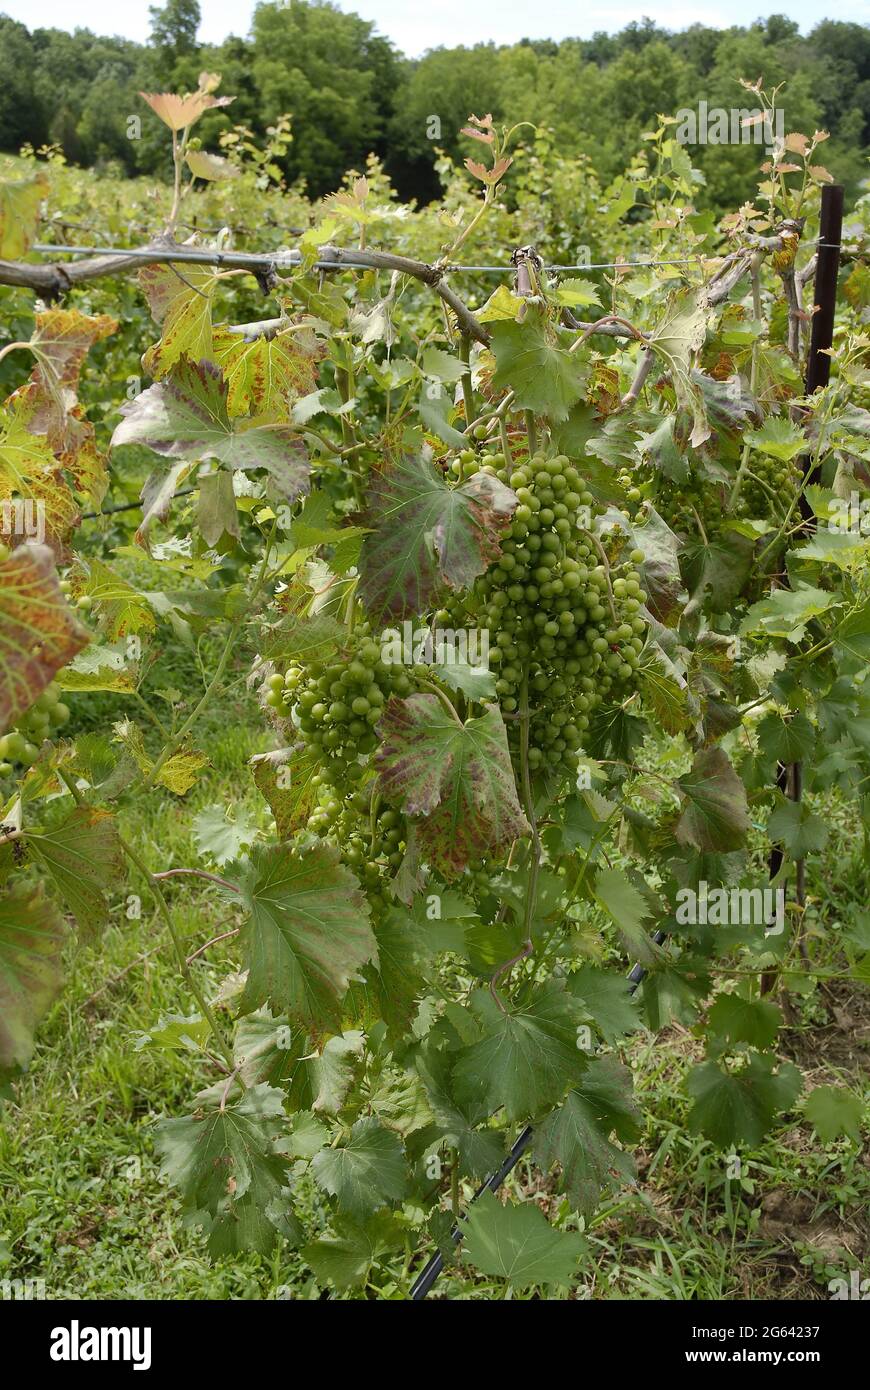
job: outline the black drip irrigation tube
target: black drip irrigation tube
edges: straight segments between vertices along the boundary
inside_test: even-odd
[[[520,1134],[499,1168],[489,1176],[476,1192],[471,1200],[471,1206],[487,1191],[495,1193],[506,1180],[530,1145],[534,1132],[532,1126],[527,1125]],[[426,1298],[444,1267],[444,1258],[439,1250],[429,1261],[415,1281],[409,1298],[413,1301],[421,1301]],[[638,963],[632,969],[627,977],[631,987],[628,993],[633,994],[647,973],[645,967]],[[459,1244],[462,1238],[461,1227],[457,1224],[452,1228],[451,1235],[454,1244]],[[658,930],[652,939],[657,946],[664,941],[666,933]],[[468,1219],[463,1215],[462,1220]]]

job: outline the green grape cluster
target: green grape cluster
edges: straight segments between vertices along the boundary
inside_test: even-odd
[[[773,516],[777,519],[786,512],[801,482],[801,470],[797,460],[787,461],[779,460],[769,455],[757,453],[751,456],[748,471],[743,478],[735,512],[738,517],[754,519],[767,519]]]
[[[466,598],[457,599],[435,616],[438,622],[485,624],[490,635],[490,663],[496,668],[496,690],[502,710],[510,716],[519,711],[524,675],[528,672],[530,723],[529,765],[533,770],[545,766],[575,770],[593,711],[605,700],[621,700],[635,681],[647,625],[640,611],[646,599],[636,567],[643,554],[634,550],[627,561],[605,563],[589,528],[598,509],[578,470],[564,454],[548,458],[540,452],[508,473],[503,454],[494,454],[481,467],[510,485],[520,499],[500,557],[477,581]],[[519,737],[516,721],[509,721],[511,743],[516,747]]]
[[[375,891],[384,876],[400,867],[406,842],[405,817],[374,800],[371,779],[362,787],[368,771],[367,758],[378,745],[375,729],[390,696],[405,697],[414,690],[413,671],[385,660],[367,622],[359,621],[341,655],[331,660],[292,664],[284,674],[270,676],[266,702],[279,718],[292,718],[307,746],[317,751],[319,768],[310,781],[318,800],[306,823],[309,830],[340,845],[346,862],[356,869],[369,889]]]
[[[37,759],[40,745],[66,725],[70,717],[69,707],[60,699],[61,690],[53,681],[46,688],[27,712],[10,731],[0,738],[0,776],[9,776],[18,768],[22,771],[29,769]]]
[[[360,780],[364,770],[358,755],[370,754],[378,744],[374,730],[391,695],[407,696],[414,687],[405,668],[383,661],[380,645],[373,637],[368,622],[358,623],[351,637],[351,648],[330,661],[291,665],[284,674],[271,676],[266,701],[279,717],[288,717],[293,713],[307,744],[320,750],[328,782],[333,776],[340,782]]]
[[[617,476],[617,482],[624,491],[630,505],[638,504],[646,497],[653,495],[656,509],[674,532],[698,535],[698,517],[702,520],[705,533],[709,535],[718,533],[726,519],[729,490],[725,483],[701,477],[696,473],[680,484],[663,478],[648,464],[643,463],[631,470],[623,470]]]

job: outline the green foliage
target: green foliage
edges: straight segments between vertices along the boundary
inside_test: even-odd
[[[444,167],[455,243],[429,211],[396,217],[392,191],[375,161],[318,209],[304,203],[303,263],[267,286],[280,318],[261,325],[262,291],[242,275],[146,267],[115,321],[105,289],[74,290],[72,307],[21,315],[0,439],[0,502],[44,504],[47,546],[11,545],[0,552],[0,1072],[16,1086],[58,987],[66,925],[80,938],[111,921],[115,891],[133,908],[148,894],[177,959],[180,991],[138,1035],[141,1065],[188,1066],[201,1093],[157,1134],[163,1169],[215,1257],[269,1256],[289,1244],[320,1283],[366,1292],[405,1256],[389,1296],[407,1295],[413,1254],[435,1241],[446,1253],[471,1184],[499,1167],[519,1125],[533,1124],[532,1160],[562,1194],[548,1222],[533,1195],[504,1205],[488,1194],[470,1207],[459,1273],[534,1288],[575,1284],[585,1244],[574,1228],[606,1194],[631,1184],[641,1120],[619,1052],[641,1018],[625,975],[635,961],[647,970],[639,1003],[653,1033],[678,1020],[706,1045],[686,1084],[695,1148],[760,1145],[794,1107],[802,1078],[783,1055],[771,978],[813,999],[819,942],[798,864],[827,843],[820,798],[835,789],[865,826],[870,735],[862,691],[870,607],[866,546],[794,534],[808,451],[821,469],[812,500],[819,523],[833,519],[835,499],[866,491],[866,375],[860,280],[851,283],[830,387],[803,400],[783,279],[810,251],[770,232],[787,216],[816,227],[820,137],[789,136],[795,170],[765,171],[756,204],[718,226],[695,205],[699,174],[663,116],[624,179],[584,185],[607,254],[631,248],[681,266],[661,280],[636,265],[614,278],[561,284],[535,269],[532,302],[503,285],[484,306],[482,333],[437,294],[435,272],[311,275],[318,247],[389,241],[416,259],[471,249],[486,227],[501,245],[526,228],[568,256],[549,189],[572,190],[564,159],[543,134],[523,160],[517,133],[472,116],[463,137],[487,148],[468,168],[482,198]],[[222,143],[238,177],[192,183],[202,148],[225,120],[208,69],[193,91],[149,95],[150,121],[171,128],[179,192],[165,224],[173,234],[184,216],[264,215],[283,174],[247,131]],[[259,8],[255,24],[256,71],[281,99],[307,76],[279,60],[289,36],[319,73],[331,42],[335,103],[342,61],[366,57],[329,129],[346,135],[364,99],[375,131],[386,123],[380,82],[393,59],[362,22],[324,7]],[[638,47],[602,49],[602,63],[634,78],[632,119],[662,93],[647,47],[676,81],[691,60],[652,33]],[[803,1112],[824,1144],[860,1132],[856,1097],[818,1087]],[[181,73],[193,60],[194,6],[172,5],[157,18],[155,49]],[[209,726],[219,699],[243,691],[257,729],[241,758]],[[79,526],[108,490],[125,505],[141,494],[130,535],[122,512]],[[860,928],[842,935],[853,982],[867,979]],[[761,888],[775,847],[783,896],[773,920]],[[742,274],[717,298],[711,263],[726,250]],[[116,829],[134,810],[152,817],[142,846]],[[566,311],[608,306],[607,321],[582,330]],[[326,168],[329,156],[300,132],[301,158]],[[55,156],[50,190],[77,186]],[[572,68],[561,52],[548,56],[561,83]],[[230,774],[246,805],[224,804]]]

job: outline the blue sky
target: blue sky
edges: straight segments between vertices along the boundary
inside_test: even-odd
[[[527,0],[438,0],[428,5],[412,0],[340,0],[339,7],[370,19],[410,57],[436,45],[469,44],[490,39],[512,42],[524,37],[537,38],[587,37],[597,30],[614,32],[646,15],[664,27],[680,29],[698,22],[717,27],[748,23],[759,17],[782,12],[798,22],[805,33],[824,15],[824,8],[815,0],[728,0],[649,0],[611,0],[606,7],[577,5],[577,0],[549,0],[545,5]],[[137,0],[133,5],[119,6],[116,0],[31,0],[0,0],[0,11],[20,20],[30,27],[89,28],[97,32],[144,40],[149,32],[148,0]],[[200,0],[203,19],[199,36],[206,42],[218,42],[229,33],[247,33],[256,0]],[[870,23],[870,0],[838,0],[828,6],[826,17]]]

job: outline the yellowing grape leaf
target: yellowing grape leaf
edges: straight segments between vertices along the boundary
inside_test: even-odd
[[[162,339],[147,350],[143,358],[143,366],[152,377],[161,378],[184,355],[196,360],[211,357],[213,340],[211,315],[213,292],[217,282],[214,270],[207,266],[185,263],[177,267],[167,263],[159,263],[143,267],[138,276],[140,286],[145,294],[153,317],[162,329]]]
[[[0,895],[0,1069],[26,1066],[33,1052],[35,1028],[50,1006],[62,983],[61,951],[65,930],[60,914],[39,888],[31,892],[20,889]]]
[[[200,89],[193,93],[182,95],[170,93],[152,93],[140,92],[139,94],[152,108],[157,116],[173,131],[180,131],[195,123],[206,110],[231,104],[235,97],[228,96],[216,97],[204,90]]]
[[[37,432],[34,419],[39,400],[25,391],[14,394],[0,412],[0,504],[7,500],[13,507],[16,500],[23,504],[22,521],[12,520],[12,532],[36,537],[52,547],[59,560],[66,558],[68,537],[80,518],[77,504],[46,438]]]
[[[195,784],[202,769],[208,765],[208,758],[203,752],[194,750],[177,753],[167,760],[157,776],[156,782],[165,786],[176,795],[184,795]]]
[[[90,634],[80,625],[59,587],[53,557],[47,547],[28,545],[17,548],[0,566],[0,730],[0,734],[27,711],[61,668],[90,642]]]
[[[83,362],[93,345],[116,332],[119,325],[117,320],[105,314],[90,316],[73,309],[52,308],[36,314],[34,335],[31,340],[37,353],[37,363],[32,378],[44,387],[59,386],[76,391]]]
[[[382,743],[374,758],[383,795],[410,815],[421,819],[416,824],[423,859],[450,879],[456,878],[471,860],[504,848],[517,838],[531,832],[517,798],[504,723],[497,707],[488,707],[482,715],[463,724],[449,714],[435,695],[416,694],[404,700],[391,699],[379,726]]]
[[[240,170],[226,158],[209,152],[188,150],[185,156],[187,164],[194,176],[207,181],[226,179],[233,179],[239,176]]]
[[[213,359],[220,366],[228,388],[227,407],[230,417],[256,412],[265,414],[290,405],[297,399],[315,390],[317,382],[316,358],[300,345],[298,334],[291,332],[282,333],[271,339],[260,336],[250,341],[226,328],[216,328],[213,333]]]
[[[41,202],[48,192],[48,178],[41,172],[32,178],[16,181],[0,181],[0,256],[4,259],[20,259],[29,249],[35,239],[39,220]]]
[[[153,631],[157,625],[154,613],[147,599],[127,581],[118,575],[99,559],[91,559],[86,564],[78,562],[71,575],[72,591],[76,598],[83,596],[91,597],[99,606],[98,612],[101,626],[109,643],[129,634]]]

